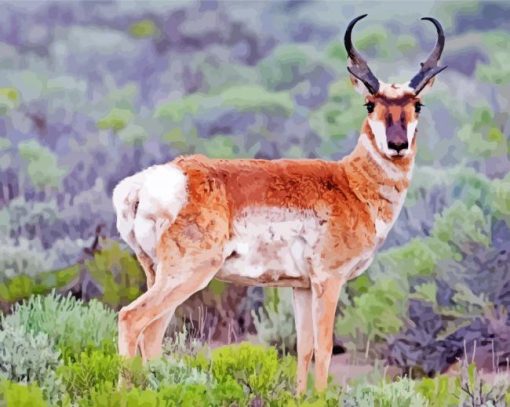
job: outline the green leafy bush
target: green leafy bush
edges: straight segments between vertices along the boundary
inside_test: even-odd
[[[235,394],[240,393],[239,389],[243,389],[247,396],[247,400],[252,400],[260,399],[270,404],[286,397],[294,391],[294,384],[296,376],[296,364],[294,358],[289,356],[279,359],[276,349],[248,343],[226,346],[213,350],[211,358],[211,373],[217,383]]]
[[[257,333],[257,339],[261,342],[271,346],[276,346],[278,350],[283,353],[296,350],[296,336],[294,314],[292,301],[292,289],[272,289],[270,288],[265,290],[266,296],[264,307],[259,309],[257,313],[253,312],[254,323]]]
[[[176,361],[176,360],[160,358],[150,362],[147,367],[148,372],[147,379],[149,389],[157,390],[163,387],[178,384],[202,384],[206,385],[211,382],[211,379],[207,373],[189,365],[182,360]]]
[[[244,385],[253,393],[259,395],[265,394],[271,388],[277,376],[278,366],[278,356],[275,348],[268,348],[264,346],[258,346],[247,343],[243,343],[239,345],[233,345],[216,349],[212,352],[211,367],[211,371],[214,378],[221,383],[233,378]]]
[[[28,275],[18,275],[0,282],[0,301],[4,301],[8,303],[12,303],[26,299],[32,295],[42,294],[46,294],[56,288],[63,287],[75,278],[79,272],[79,266],[73,266],[58,270],[40,273],[32,277]]]
[[[129,124],[119,131],[117,135],[121,139],[124,144],[131,146],[137,146],[142,145],[149,137],[146,130],[141,126],[134,124]]]
[[[77,355],[89,348],[103,347],[114,352],[117,333],[116,314],[95,300],[85,303],[70,296],[62,297],[55,294],[45,296],[34,296],[20,304],[16,304],[13,308],[13,312],[3,318],[2,323],[3,327],[25,327],[28,332],[46,334],[55,344],[65,358]]]
[[[28,384],[30,385],[15,383],[5,380],[0,381],[0,406],[30,407],[44,407],[48,405],[43,396],[42,390],[35,384]]]
[[[57,368],[61,363],[59,351],[54,350],[52,342],[45,333],[40,332],[35,334],[26,331],[26,328],[22,326],[16,327],[8,326],[0,328],[0,342],[2,345],[0,349],[0,379],[5,379],[16,382],[27,383],[38,383],[43,390],[47,399],[53,399],[58,398],[63,390],[60,381],[55,372]]]
[[[124,129],[133,118],[133,114],[131,110],[119,108],[113,108],[107,115],[100,119],[97,123],[98,128],[105,130],[111,130],[116,132]]]
[[[0,115],[5,115],[9,111],[17,107],[19,103],[20,96],[18,90],[14,88],[11,87],[7,88],[0,88]]]
[[[181,330],[173,333],[173,335],[165,340],[163,346],[163,356],[176,360],[186,355],[195,356],[202,351],[203,351],[206,346],[198,339],[189,334],[185,324]]]
[[[483,106],[475,109],[471,114],[467,123],[462,126],[458,132],[458,138],[465,143],[468,153],[477,159],[486,158],[493,156],[504,155],[508,153],[508,145],[507,140],[503,132],[503,123],[498,123],[497,117],[495,118],[491,106]]]
[[[391,407],[397,406],[402,407],[426,407],[428,404],[424,396],[417,392],[415,382],[407,378],[403,378],[393,383],[383,383],[379,386],[371,385],[360,385],[349,391],[343,397],[343,406],[347,407],[364,406]]]
[[[416,386],[416,390],[428,400],[430,407],[440,407],[444,406],[457,405],[461,396],[460,380],[458,378],[441,375],[434,378],[425,378],[419,381]]]
[[[104,248],[96,253],[93,258],[85,263],[85,267],[92,277],[102,288],[102,294],[99,299],[103,303],[108,305],[114,308],[118,308],[131,302],[142,294],[142,288],[145,282],[145,275],[135,257],[130,253],[122,249],[119,243],[111,241],[104,243]]]
[[[107,384],[100,389],[93,389],[88,397],[80,400],[80,406],[87,407],[135,407],[139,406],[156,407],[164,406],[175,407],[181,406],[185,407],[229,405],[227,404],[215,403],[211,397],[207,387],[203,385],[177,385],[163,388],[157,392],[150,390],[137,389],[123,390],[118,390],[112,384]]]
[[[359,97],[352,90],[352,86],[347,79],[331,83],[329,87],[329,97],[327,102],[323,104],[320,108],[310,113],[309,121],[310,126],[321,139],[322,144],[319,153],[321,157],[331,158],[333,154],[337,154],[340,152],[348,153],[345,147],[345,139],[359,130],[361,123],[365,116],[365,112],[358,106],[362,103]]]
[[[159,32],[159,31],[156,25],[152,20],[148,19],[144,19],[134,23],[129,27],[129,31],[132,36],[136,38],[146,38],[156,36]]]
[[[336,330],[342,336],[348,336],[358,339],[346,344],[349,347],[353,347],[359,350],[364,350],[370,346],[370,342],[383,340],[389,335],[397,333],[402,327],[404,323],[403,318],[407,310],[408,287],[405,287],[406,281],[402,284],[389,277],[384,279],[380,279],[370,286],[365,293],[353,298],[352,306],[347,309],[343,309],[344,316],[338,319],[336,323]]]
[[[25,162],[28,175],[34,186],[40,189],[44,189],[46,187],[55,187],[59,186],[62,178],[65,174],[65,170],[60,167],[58,163],[57,157],[51,150],[37,142],[36,140],[31,140],[19,143],[18,148],[20,157]]]
[[[216,95],[212,95],[192,94],[176,101],[172,101],[161,105],[156,111],[156,117],[165,119],[175,123],[179,123],[187,117],[193,117],[201,112],[220,107],[234,109],[240,112],[263,112],[269,114],[277,114],[285,116],[289,116],[292,112],[294,107],[292,99],[288,93],[284,92],[271,92],[260,86],[256,85],[241,85],[229,87],[225,89]]]
[[[267,88],[278,90],[287,89],[301,81],[309,74],[318,67],[330,68],[323,54],[317,51],[315,47],[309,45],[295,44],[278,46],[269,56],[260,61],[257,66],[261,75],[262,81]]]
[[[106,354],[101,351],[93,351],[91,352],[83,352],[76,357],[76,361],[68,360],[68,363],[62,366],[58,370],[58,374],[65,386],[68,393],[73,400],[79,399],[89,392],[93,389],[98,389],[107,383],[116,384],[119,374],[121,365],[121,361],[118,355],[114,354]]]

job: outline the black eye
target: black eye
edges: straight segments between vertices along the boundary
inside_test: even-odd
[[[367,109],[368,113],[372,113],[374,111],[375,105],[373,102],[368,102],[364,105]]]
[[[420,113],[422,105],[423,107],[424,105],[419,102],[418,102],[416,103],[415,104],[415,111],[416,113]]]

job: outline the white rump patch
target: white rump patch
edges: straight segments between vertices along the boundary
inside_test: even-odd
[[[117,217],[116,221],[116,225],[120,235],[125,242],[135,251],[137,245],[133,233],[132,233],[138,199],[138,194],[143,182],[143,175],[141,172],[120,181],[114,189],[112,198]]]
[[[155,260],[155,249],[162,231],[173,222],[187,201],[187,180],[182,170],[171,164],[153,166],[121,181],[115,188],[113,192],[113,202],[117,215],[117,227],[121,236],[135,252],[143,251]]]
[[[181,169],[171,164],[154,166],[142,172],[144,176],[143,184],[140,193],[140,200],[138,209],[138,213],[143,216],[148,216],[160,214],[163,215],[168,215],[175,219],[182,208],[187,201],[187,179]]]

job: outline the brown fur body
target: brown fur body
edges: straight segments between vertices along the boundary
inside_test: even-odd
[[[117,225],[122,237],[134,250],[147,276],[149,290],[119,312],[119,354],[132,358],[139,350],[145,360],[160,355],[164,332],[177,306],[215,278],[240,284],[293,287],[298,359],[297,393],[305,392],[309,366],[313,355],[315,359],[315,388],[322,391],[326,386],[333,343],[332,339],[336,306],[341,289],[345,282],[366,270],[399,214],[410,182],[416,151],[416,129],[420,100],[407,85],[381,84],[377,94],[368,94],[360,81],[351,77],[354,85],[365,97],[369,113],[362,126],[360,138],[353,152],[338,162],[315,160],[217,160],[198,155],[178,158],[168,164],[152,167],[122,181],[115,189],[113,198],[117,213]]]
[[[205,287],[213,277],[243,284],[294,287],[296,326],[298,330],[298,391],[302,392],[306,385],[306,376],[312,353],[315,353],[317,389],[325,388],[331,354],[333,322],[339,293],[345,281],[358,275],[366,269],[397,216],[406,193],[414,161],[416,142],[412,144],[410,153],[404,157],[391,159],[379,153],[370,126],[365,122],[360,140],[352,153],[339,162],[316,160],[215,160],[200,156],[179,157],[169,164],[181,170],[187,181],[187,201],[175,218],[164,214],[161,208],[150,216],[158,224],[168,225],[162,229],[155,250],[158,264],[140,247],[134,249],[148,277],[149,291],[130,305],[122,309],[119,318],[119,350],[122,355],[133,356],[139,346],[145,359],[159,355],[165,329],[176,307],[196,291]],[[256,278],[222,273],[223,268],[237,257],[236,253],[225,254],[225,248],[235,233],[234,224],[246,209],[255,207],[282,208],[312,216],[321,228],[321,236],[312,249],[314,255],[307,258],[307,272],[298,277],[287,275],[285,270],[269,270]],[[381,234],[377,230],[377,222],[390,226]],[[260,251],[257,256],[263,259],[269,252]],[[126,197],[126,206],[132,205]],[[273,246],[265,244],[266,251]]]
[[[306,390],[308,369],[313,355],[315,359],[315,386],[318,391],[325,389],[331,357],[335,312],[341,288],[347,280],[360,274],[369,266],[377,249],[383,242],[401,210],[409,184],[416,154],[416,128],[421,107],[421,96],[429,90],[436,75],[446,68],[437,66],[445,43],[443,28],[438,21],[430,17],[423,18],[434,24],[438,35],[436,46],[417,74],[406,84],[387,84],[377,79],[360,53],[354,48],[351,38],[353,26],[367,15],[362,15],[349,22],[344,38],[351,81],[357,91],[364,96],[368,113],[357,145],[352,153],[339,162],[315,160],[214,160],[201,156],[180,157],[168,164],[152,167],[121,181],[113,191],[113,200],[117,215],[117,227],[122,237],[134,250],[147,276],[148,291],[119,312],[119,354],[132,358],[139,348],[144,360],[159,356],[167,325],[177,306],[210,282],[214,277],[243,284],[293,287],[298,356],[297,389],[299,394]]]

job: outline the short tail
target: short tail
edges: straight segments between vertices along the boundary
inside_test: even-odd
[[[132,176],[123,179],[113,190],[113,203],[117,217],[117,228],[123,240],[137,253],[143,251],[155,261],[156,246],[162,232],[172,224],[187,201],[187,181],[186,176],[181,169],[171,164],[153,166]]]

